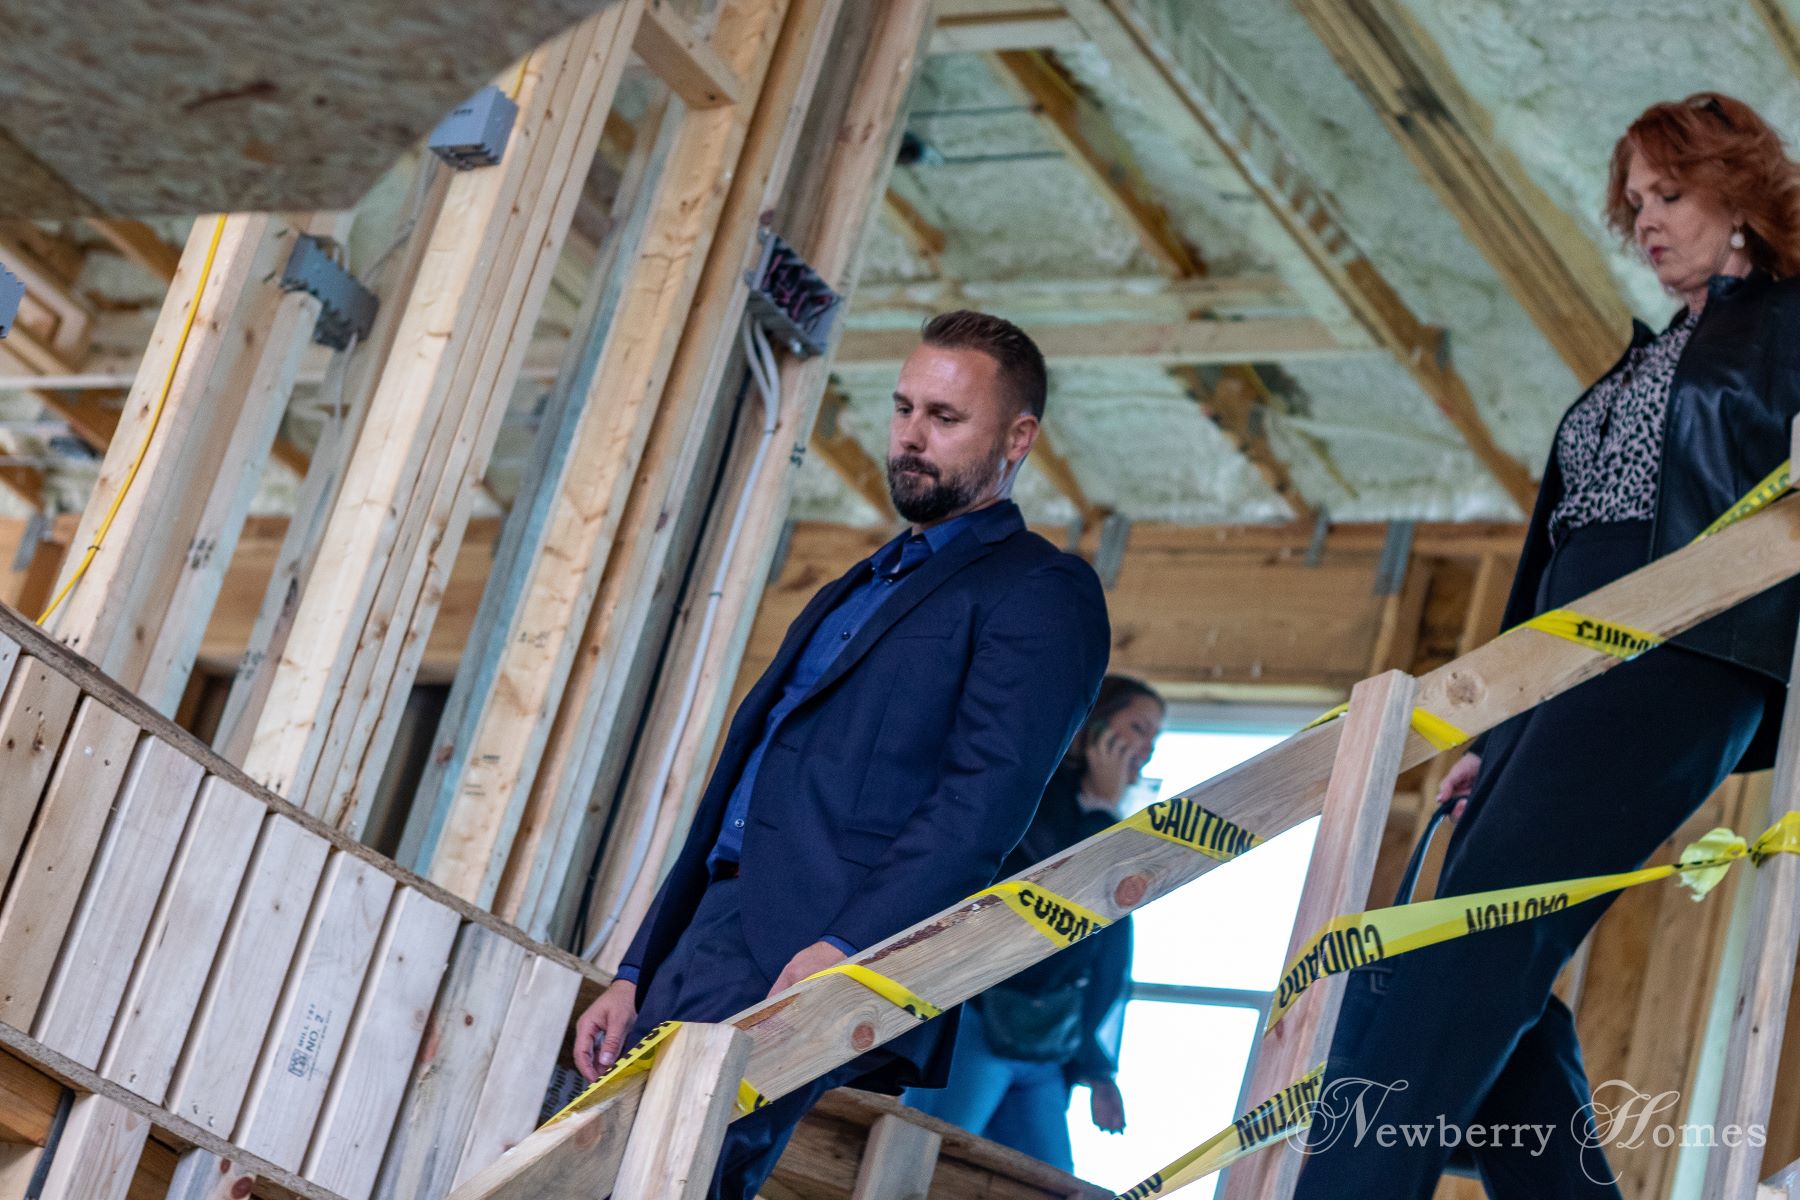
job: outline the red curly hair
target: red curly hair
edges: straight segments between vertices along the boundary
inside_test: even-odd
[[[1642,154],[1647,162],[1727,209],[1743,213],[1746,250],[1753,263],[1780,278],[1800,274],[1800,165],[1788,158],[1780,135],[1747,104],[1718,92],[1699,92],[1680,101],[1654,104],[1635,120],[1614,147],[1605,207],[1606,222],[1630,243],[1637,214],[1625,194],[1627,176],[1634,154]]]

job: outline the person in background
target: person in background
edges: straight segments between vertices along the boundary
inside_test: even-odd
[[[916,1108],[1069,1172],[1074,1168],[1066,1115],[1076,1083],[1089,1087],[1091,1115],[1097,1128],[1116,1134],[1125,1128],[1124,1104],[1115,1077],[1131,961],[1131,920],[1127,917],[970,1000],[958,1033],[949,1081],[942,1090],[909,1089],[904,1101]],[[1119,818],[1119,804],[1149,759],[1165,715],[1164,701],[1148,685],[1123,675],[1108,675],[1102,682],[1095,708],[1045,789],[1034,823],[1001,868],[1002,877],[1013,876],[1107,828]]]

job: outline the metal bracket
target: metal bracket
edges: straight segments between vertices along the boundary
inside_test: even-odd
[[[1102,522],[1095,557],[1094,568],[1105,590],[1111,590],[1117,582],[1122,566],[1129,539],[1131,523],[1124,515],[1114,513],[1106,516]]]
[[[4,264],[0,264],[0,338],[5,337],[10,331],[19,309],[25,290],[24,283],[7,269]]]
[[[313,342],[339,350],[347,349],[353,337],[360,342],[369,335],[378,305],[377,297],[340,265],[320,239],[303,234],[298,236],[278,284],[283,292],[303,291],[320,301],[321,310],[312,335]]]
[[[832,326],[842,300],[787,242],[771,231],[760,227],[756,233],[762,249],[757,264],[745,277],[750,290],[748,307],[753,316],[772,334],[785,341],[791,352],[801,356],[822,355],[830,339]]]
[[[1330,529],[1330,518],[1328,512],[1322,505],[1315,515],[1313,532],[1304,559],[1305,565],[1310,568],[1316,568],[1322,565]]]
[[[454,170],[465,170],[497,164],[503,156],[518,110],[517,105],[495,85],[487,85],[444,117],[428,137],[427,146]]]
[[[1415,522],[1408,520],[1395,520],[1387,523],[1385,538],[1375,575],[1373,594],[1379,598],[1398,594],[1403,587],[1414,541]]]

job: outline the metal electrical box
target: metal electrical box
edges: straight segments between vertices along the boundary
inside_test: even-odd
[[[0,263],[0,337],[4,337],[9,333],[17,315],[25,290],[23,282],[11,273],[4,265]]]
[[[312,336],[314,342],[339,350],[347,349],[353,337],[360,341],[369,335],[378,305],[377,298],[337,262],[321,241],[313,236],[302,234],[297,238],[278,285],[284,291],[303,291],[320,301],[321,308]]]
[[[750,288],[749,310],[773,334],[786,341],[791,351],[801,355],[817,355],[823,353],[830,339],[833,321],[839,309],[841,299],[789,244],[770,230],[759,228],[758,237],[762,250],[756,267],[745,276]]]
[[[502,159],[518,109],[516,104],[496,86],[488,85],[450,112],[431,133],[427,143],[430,149],[453,168],[463,170],[496,164]]]

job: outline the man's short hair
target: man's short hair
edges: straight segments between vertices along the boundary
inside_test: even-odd
[[[956,310],[935,316],[924,324],[921,333],[923,344],[939,349],[979,351],[992,358],[998,365],[1000,378],[1018,412],[1028,411],[1036,418],[1043,418],[1047,393],[1047,373],[1043,355],[1031,337],[1013,323],[997,316],[970,310]]]

